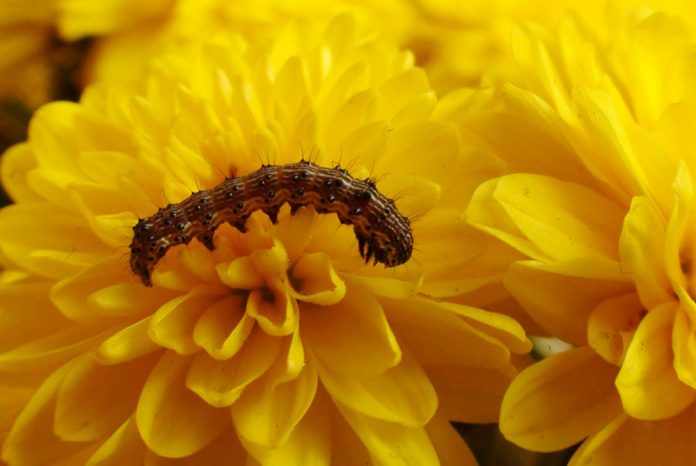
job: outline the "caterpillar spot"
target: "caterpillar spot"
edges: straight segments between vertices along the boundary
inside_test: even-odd
[[[341,223],[353,226],[361,257],[367,262],[371,259],[388,267],[399,266],[410,259],[413,247],[413,238],[409,220],[396,209],[394,202],[377,191],[376,186],[369,180],[357,180],[339,167],[329,168],[317,166],[305,161],[293,164],[264,166],[246,176],[228,178],[210,190],[195,193],[180,203],[169,205],[150,217],[140,219],[134,227],[130,261],[131,268],[145,286],[152,286],[151,275],[155,266],[171,246],[188,243],[195,237],[210,250],[214,250],[213,233],[225,221],[244,234],[246,221],[255,210],[262,210],[275,224],[280,206],[289,202],[293,214],[302,206],[313,206],[318,213],[336,213]]]

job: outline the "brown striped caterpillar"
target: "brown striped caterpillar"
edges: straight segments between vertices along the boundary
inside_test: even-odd
[[[244,233],[246,220],[257,210],[262,210],[275,224],[281,206],[286,202],[290,204],[292,213],[304,206],[313,206],[318,213],[336,213],[341,223],[352,225],[358,242],[360,255],[368,262],[372,258],[390,268],[405,263],[411,257],[413,242],[410,221],[398,211],[392,200],[379,193],[371,180],[356,180],[345,169],[320,167],[306,161],[283,165],[266,165],[245,176],[228,178],[210,190],[194,193],[182,202],[162,208],[151,217],[140,219],[134,227],[130,263],[132,270],[146,286],[152,286],[151,273],[157,263],[173,245],[189,243],[195,237],[210,250],[214,250],[213,233],[225,221]]]

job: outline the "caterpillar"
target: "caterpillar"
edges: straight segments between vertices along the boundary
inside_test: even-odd
[[[152,286],[151,276],[154,268],[170,247],[180,244],[188,244],[194,237],[211,251],[215,248],[213,237],[215,231],[223,222],[228,222],[242,233],[246,232],[245,223],[253,211],[262,210],[275,224],[281,206],[289,202],[293,215],[300,207],[313,206],[317,213],[336,213],[341,223],[353,226],[360,255],[367,262],[374,257],[374,264],[381,263],[388,267],[394,267],[409,261],[413,247],[413,237],[409,219],[398,211],[393,201],[378,192],[373,181],[354,179],[346,170],[339,167],[327,168],[304,161],[282,165],[262,165],[259,169],[244,176],[228,178],[212,189],[197,192],[181,202],[160,209],[152,216],[140,219],[133,228],[134,232],[130,250],[130,263],[133,273],[138,276],[145,286]]]

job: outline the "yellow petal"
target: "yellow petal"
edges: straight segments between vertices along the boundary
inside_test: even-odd
[[[204,247],[199,244],[191,243],[188,247],[181,251],[179,258],[183,266],[201,281],[205,283],[215,283],[218,279],[216,272],[214,256]]]
[[[100,319],[104,316],[111,317],[145,315],[153,312],[165,302],[167,297],[173,295],[165,293],[152,293],[151,290],[132,280],[130,273],[125,271],[118,272],[120,265],[119,261],[114,255],[88,266],[79,273],[66,279],[58,281],[51,290],[50,298],[64,314],[74,320],[85,321],[92,321]]]
[[[175,459],[163,458],[150,451],[146,452],[144,464],[148,466],[177,464],[194,466],[203,465],[215,465],[220,464],[221,459],[229,460],[235,463],[247,460],[246,464],[250,466],[257,466],[255,464],[242,445],[234,429],[230,426],[219,435],[211,442],[194,454],[180,459]]]
[[[680,157],[686,160],[694,160],[694,149],[691,143],[688,128],[692,128],[696,121],[696,107],[693,102],[689,100],[675,103],[667,107],[660,116],[655,132],[654,137],[659,145],[664,148],[667,156],[676,157]],[[673,160],[668,160],[669,163],[663,168],[665,176],[660,178],[661,183],[667,188],[671,188],[666,181],[673,179],[675,173],[670,173],[666,168],[675,169],[675,164]],[[667,193],[671,198],[672,192]],[[680,74],[674,73],[675,77]],[[665,163],[664,159],[661,163]]]
[[[36,166],[36,161],[27,142],[10,147],[2,155],[0,173],[0,178],[2,181],[2,185],[5,190],[15,202],[27,202],[36,201],[40,199],[28,184],[26,176],[29,171]]]
[[[589,347],[582,347],[554,355],[523,370],[512,383],[501,405],[500,430],[506,438],[524,448],[539,451],[551,451],[565,448],[576,443],[597,430],[620,412],[620,401],[612,383],[618,369],[602,361]]]
[[[484,138],[486,144],[491,146],[494,153],[506,162],[508,172],[529,172],[538,173],[561,179],[569,180],[591,186],[594,180],[588,175],[587,169],[574,153],[558,130],[558,125],[562,124],[558,115],[553,107],[531,90],[519,88],[512,84],[506,83],[503,87],[503,99],[509,111],[504,112],[492,111],[483,111],[473,114],[469,112],[465,113],[466,126]],[[507,134],[507,138],[501,138],[499,134]]]
[[[426,431],[436,451],[441,466],[477,466],[478,462],[462,437],[451,423],[450,418],[445,415],[443,411],[439,410],[426,426]]]
[[[427,373],[437,393],[439,402],[439,409],[449,420],[467,423],[492,423],[497,422],[503,397],[514,375],[515,371],[508,368],[495,369],[483,368],[476,368],[448,365],[431,365],[426,368]]]
[[[307,302],[319,305],[332,305],[342,300],[345,295],[346,288],[345,284],[333,267],[328,256],[322,253],[304,254],[291,270],[290,277],[293,287],[291,291],[291,295],[303,302]]]
[[[353,131],[365,124],[375,120],[379,97],[377,91],[371,87],[357,92],[351,96],[349,100],[342,100],[335,112],[328,120],[326,126],[327,133],[335,136],[337,140],[341,140]]]
[[[405,174],[416,175],[436,184],[448,183],[456,176],[451,167],[456,164],[461,155],[459,149],[461,144],[459,131],[450,123],[428,121],[409,125],[396,129],[390,133],[390,142],[385,153],[374,166],[374,170],[379,173],[388,173],[396,167],[403,166],[403,161],[408,159],[409,165],[400,171]],[[437,157],[423,157],[422,154],[437,154]]]
[[[206,350],[209,355],[215,359],[225,360],[233,356],[241,348],[254,327],[255,321],[245,313],[245,298],[240,295],[235,295],[218,300],[203,312],[195,325],[193,332],[193,341]]]
[[[271,466],[301,466],[308,465],[319,466],[332,464],[330,460],[332,443],[330,425],[331,414],[326,398],[318,394],[308,410],[297,425],[293,428],[292,432],[282,445],[272,448],[265,448],[261,446],[245,443],[249,451],[260,464]]]
[[[80,171],[76,158],[72,156],[78,144],[78,138],[72,138],[68,136],[76,119],[87,113],[82,110],[77,103],[69,102],[55,102],[50,105],[43,106],[36,114],[32,121],[29,129],[32,151],[35,155],[39,166],[53,172],[56,176],[52,177],[51,184],[61,187],[67,186],[70,182],[81,181]],[[55,201],[66,197],[67,193],[63,191],[57,198],[47,197]],[[63,204],[62,200],[58,202]]]
[[[2,254],[20,266],[39,276],[46,276],[52,278],[62,278],[79,272],[86,266],[102,258],[105,251],[104,246],[91,232],[90,227],[73,214],[46,202],[24,203],[6,207],[0,211],[0,250]],[[36,228],[38,217],[44,226],[40,229]],[[48,230],[52,231],[50,235],[44,234]]]
[[[263,277],[257,271],[253,261],[249,256],[246,256],[237,258],[228,264],[221,263],[217,265],[216,269],[221,281],[230,288],[243,289],[254,289],[264,285]]]
[[[337,403],[339,410],[369,451],[373,462],[382,465],[396,465],[411,464],[434,465],[438,464],[438,458],[430,438],[423,427],[406,427],[398,424],[375,419],[360,413],[355,413],[349,408]]]
[[[624,294],[633,289],[630,284],[620,282],[570,277],[547,271],[537,266],[538,263],[527,261],[526,262],[513,264],[505,277],[505,286],[534,320],[550,334],[576,345],[585,344],[587,323],[590,313],[599,303],[608,298]]]
[[[656,200],[664,199],[664,178],[669,179],[673,170],[664,168],[675,165],[667,159],[671,156],[655,145],[651,137],[646,134],[646,130],[635,123],[633,115],[624,107],[623,99],[604,90],[582,88],[575,93],[577,113],[586,126],[591,142],[586,151],[589,155],[585,160],[593,174],[617,192],[618,196],[625,198],[633,194],[645,194]],[[597,169],[598,161],[605,166]],[[599,158],[597,154],[604,154]]]
[[[688,314],[680,307],[676,313],[672,337],[672,342],[674,354],[674,367],[679,378],[682,382],[696,389],[696,333],[694,329],[693,321]]]
[[[506,315],[499,313],[464,305],[457,305],[452,303],[440,302],[440,306],[460,316],[475,328],[483,332],[500,341],[513,352],[518,353],[528,353],[532,348],[532,343],[527,337],[524,330],[519,323]]]
[[[134,359],[162,348],[150,338],[148,330],[150,325],[151,317],[148,317],[116,331],[102,342],[97,349],[96,357],[99,362],[103,364],[115,364]]]
[[[296,378],[288,382],[283,381],[284,362],[279,358],[274,366],[265,375],[246,390],[241,398],[231,408],[233,422],[238,433],[245,441],[259,446],[276,447],[286,442],[311,405],[317,389],[317,378],[316,371],[311,363],[307,363]]]
[[[337,466],[369,465],[372,461],[369,453],[350,425],[346,421],[340,412],[334,406],[331,412],[331,433],[332,453],[331,464]]]
[[[382,277],[363,274],[352,274],[345,277],[347,282],[356,284],[369,290],[376,296],[394,299],[406,299],[415,296],[420,289],[418,281],[408,281],[400,279]]]
[[[355,412],[378,419],[412,427],[424,426],[431,418],[437,407],[437,396],[427,376],[413,356],[404,353],[401,362],[396,366],[375,377],[358,378],[354,376],[343,375],[329,367],[318,364],[320,379],[333,400],[339,402]]]
[[[474,367],[498,367],[507,363],[511,352],[498,340],[475,328],[449,309],[447,304],[427,299],[414,299],[394,301],[384,299],[384,303],[395,332],[405,342],[421,364],[425,365],[438,364],[447,364]]]
[[[145,451],[145,446],[139,435],[136,424],[132,419],[128,419],[109,437],[106,439],[88,461],[86,466],[104,466],[111,465],[116,466],[122,464],[134,464],[143,458]]]
[[[216,303],[216,297],[204,294],[197,290],[193,290],[189,293],[171,300],[160,307],[153,315],[149,327],[149,334],[152,340],[164,347],[171,349],[181,354],[191,354],[199,349],[193,339],[193,330],[196,322],[204,310]]]
[[[216,407],[224,407],[229,406],[236,401],[247,386],[265,372],[272,364],[278,353],[280,343],[278,338],[269,336],[259,328],[256,328],[247,339],[241,349],[231,358],[227,360],[217,361],[211,358],[207,353],[199,352],[193,358],[186,380],[186,386],[198,395],[209,404]]]
[[[434,297],[443,297],[457,296],[474,291],[491,284],[500,282],[509,265],[524,257],[508,245],[472,227],[461,216],[461,206],[451,209],[438,209],[422,221],[414,223],[414,232],[419,239],[417,248],[423,264],[424,272],[422,291]]]
[[[165,13],[170,8],[170,4],[163,0],[156,0],[131,11],[127,7],[127,2],[119,1],[113,1],[96,4],[92,2],[81,0],[68,0],[57,3],[57,23],[62,37],[71,41],[86,36],[98,36],[114,32],[127,27],[141,21],[151,20]]]
[[[37,390],[22,411],[7,436],[3,445],[2,454],[2,459],[13,465],[26,466],[41,464],[53,464],[74,454],[84,448],[84,444],[60,441],[53,433],[53,417],[56,393],[70,367],[70,363],[53,372]],[[39,444],[42,448],[36,448]]]
[[[69,320],[64,317],[52,304],[48,298],[50,283],[39,282],[35,283],[8,283],[0,285],[0,302],[2,302],[2,312],[0,312],[0,352],[9,350],[51,333],[70,324]],[[27,322],[27,309],[31,309],[33,322]]]
[[[513,174],[484,183],[475,193],[467,210],[467,218],[475,226],[501,239],[534,259],[544,262],[559,273],[590,278],[626,280],[618,264],[618,253],[616,244],[621,228],[623,212],[613,201],[584,186],[538,175],[524,174]]]
[[[593,309],[587,324],[587,337],[589,346],[606,361],[619,366],[624,359],[625,353],[633,337],[635,331],[646,312],[635,293],[630,293],[616,298],[608,298]]]
[[[269,283],[265,288],[254,290],[249,294],[246,305],[246,314],[257,322],[265,332],[271,335],[280,336],[288,335],[297,329],[299,311],[297,302],[282,282]]]
[[[293,215],[283,215],[286,207],[282,207],[279,216],[280,221],[278,225],[274,226],[274,236],[283,244],[283,248],[287,251],[288,259],[290,264],[295,264],[299,258],[303,256],[308,245],[313,238],[305,233],[312,230],[317,213],[312,209],[301,208]]]
[[[16,386],[10,382],[9,377],[6,377],[0,389],[3,393],[3,397],[0,400],[0,429],[6,433],[10,431],[19,414],[31,398],[36,390],[36,386],[24,386],[20,385]]]
[[[349,286],[345,299],[333,306],[327,307],[304,304],[302,311],[302,330],[305,343],[310,347],[313,353],[324,365],[358,377],[376,375],[397,364],[401,357],[401,352],[380,304],[370,293],[357,286]]]
[[[696,448],[691,440],[696,434],[696,427],[693,420],[696,415],[696,404],[677,416],[659,421],[644,421],[633,419],[623,413],[583,444],[570,461],[569,466],[595,465],[600,466],[658,464],[662,466],[681,466],[696,463]]]
[[[431,92],[430,86],[428,82],[428,77],[423,69],[414,67],[406,70],[392,77],[377,88],[380,96],[380,105],[379,114],[387,116],[391,120],[396,120],[394,123],[396,127],[400,126],[399,123],[404,124],[408,113],[403,107],[403,102],[411,102],[418,97]],[[427,117],[430,112],[419,112],[417,115],[417,121],[421,121]]]
[[[140,390],[155,361],[153,358],[143,358],[118,365],[102,366],[88,357],[81,357],[71,367],[58,392],[54,417],[54,432],[60,438],[67,441],[85,441],[94,440],[109,434],[126,420],[134,412]]]
[[[405,174],[396,173],[386,176],[378,182],[378,189],[387,197],[395,200],[395,204],[398,210],[409,219],[420,219],[429,213],[439,202],[442,196],[442,187],[438,184],[424,177],[414,174]]]
[[[619,244],[622,267],[624,271],[632,277],[636,284],[636,288],[643,304],[647,309],[672,299],[670,282],[665,272],[665,246],[664,242],[665,222],[663,217],[647,197],[639,196],[633,198],[630,210],[626,216]]]
[[[172,352],[167,352],[162,356],[145,383],[137,406],[136,417],[137,426],[143,440],[148,447],[159,455],[170,458],[179,458],[188,456],[200,450],[217,436],[229,422],[226,410],[210,407],[196,395],[185,387],[185,381],[189,359]]]
[[[673,364],[672,341],[672,327],[675,315],[676,303],[668,302],[651,309],[640,323],[627,350],[624,361],[615,382],[625,410],[628,414],[638,419],[649,420],[663,419],[675,415],[691,404],[696,397],[696,391],[678,380]]]
[[[376,121],[376,122],[365,124],[346,136],[341,143],[342,154],[350,154],[348,158],[339,161],[340,166],[354,166],[350,171],[353,176],[357,177],[358,173],[354,172],[355,167],[365,166],[368,167],[373,166],[375,160],[381,157],[386,148],[390,129],[389,123],[383,121]]]
[[[679,166],[673,185],[675,194],[674,204],[668,221],[665,242],[666,266],[668,275],[673,289],[678,296],[684,310],[692,320],[696,322],[696,304],[687,290],[688,285],[682,269],[682,254],[685,238],[693,236],[688,231],[692,209],[693,189],[692,178],[686,165],[683,161]]]
[[[71,325],[58,330],[53,333],[41,337],[6,352],[0,354],[0,370],[11,371],[29,371],[53,368],[72,357],[80,353],[93,348],[111,334],[113,330],[106,330],[96,329],[85,326]]]

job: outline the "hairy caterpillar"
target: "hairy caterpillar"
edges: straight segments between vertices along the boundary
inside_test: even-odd
[[[361,256],[367,262],[372,258],[390,268],[405,263],[411,257],[413,242],[410,221],[398,211],[392,200],[379,193],[373,181],[353,179],[345,169],[320,167],[304,160],[297,163],[282,165],[266,165],[245,176],[229,178],[210,190],[194,193],[182,202],[162,208],[151,217],[140,219],[134,227],[130,263],[132,270],[146,286],[152,286],[151,273],[158,261],[173,245],[189,243],[195,237],[210,250],[214,250],[213,233],[225,221],[244,233],[246,220],[255,210],[262,210],[275,224],[280,207],[286,202],[290,204],[292,213],[304,206],[314,206],[317,213],[336,213],[341,223],[353,225]]]

